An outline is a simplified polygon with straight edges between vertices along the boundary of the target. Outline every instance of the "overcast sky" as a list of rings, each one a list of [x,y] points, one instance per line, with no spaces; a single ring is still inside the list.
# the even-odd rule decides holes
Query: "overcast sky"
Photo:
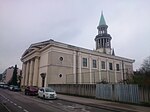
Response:
[[[138,69],[146,57],[150,56],[150,0],[0,0],[0,74],[7,68],[16,64],[17,64],[20,69],[22,65],[20,59],[24,51],[33,43],[39,42],[51,39],[68,44],[89,49],[95,49],[95,43],[94,39],[97,34],[97,27],[100,19],[101,11],[103,11],[104,17],[108,26],[108,32],[112,37],[112,46],[115,50],[115,54],[118,56],[135,59],[134,70]]]

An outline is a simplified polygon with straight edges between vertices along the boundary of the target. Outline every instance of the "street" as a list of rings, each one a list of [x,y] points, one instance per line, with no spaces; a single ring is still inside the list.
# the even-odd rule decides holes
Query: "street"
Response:
[[[10,90],[0,88],[0,103],[3,103],[10,111],[11,112],[71,112],[69,111],[74,112],[112,112],[112,111],[105,109],[107,110],[102,109],[79,104],[58,99],[54,100],[45,100],[38,98],[36,97],[38,96],[27,96],[22,92],[18,92],[8,91]]]

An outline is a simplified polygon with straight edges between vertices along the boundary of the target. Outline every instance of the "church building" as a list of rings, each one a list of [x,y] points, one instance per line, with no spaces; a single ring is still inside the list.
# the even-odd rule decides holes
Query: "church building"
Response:
[[[134,60],[118,56],[115,55],[114,49],[111,48],[111,40],[112,38],[110,34],[108,34],[107,29],[108,27],[106,23],[104,17],[102,12],[99,24],[97,28],[98,30],[98,34],[95,38],[96,50],[92,50],[79,47],[55,41],[51,39],[46,41],[41,42],[32,44],[30,46],[23,54],[21,58],[22,63],[22,86],[31,86],[29,85],[41,87],[44,86],[48,86],[48,84],[92,84],[104,82],[111,83],[120,83],[126,80],[130,77],[133,72],[133,66]]]

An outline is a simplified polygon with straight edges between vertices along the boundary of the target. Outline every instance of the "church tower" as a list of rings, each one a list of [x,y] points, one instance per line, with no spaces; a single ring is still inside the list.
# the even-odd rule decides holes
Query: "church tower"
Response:
[[[98,31],[98,34],[95,38],[96,46],[96,50],[103,53],[110,54],[111,54],[111,42],[112,36],[111,38],[110,34],[107,33],[107,30],[108,26],[107,26],[103,15],[103,11],[101,14],[100,23],[99,21],[99,26],[97,27]]]

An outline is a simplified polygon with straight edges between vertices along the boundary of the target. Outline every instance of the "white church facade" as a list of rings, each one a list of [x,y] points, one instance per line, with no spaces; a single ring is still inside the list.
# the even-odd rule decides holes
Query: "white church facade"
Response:
[[[125,58],[123,57],[115,56],[114,50],[112,50],[111,45],[111,41],[112,37],[107,33],[107,29],[108,27],[106,24],[103,14],[102,13],[99,24],[97,28],[98,30],[98,34],[95,38],[96,46],[96,50],[91,50],[59,42],[50,39],[50,40],[32,44],[30,46],[23,54],[21,58],[22,63],[22,86],[29,86],[29,85],[41,87],[42,86],[48,86],[48,84],[88,84],[99,83],[103,81],[107,82],[108,83],[116,83],[121,82],[129,78],[131,76],[129,75],[133,73],[133,66],[134,60]]]

